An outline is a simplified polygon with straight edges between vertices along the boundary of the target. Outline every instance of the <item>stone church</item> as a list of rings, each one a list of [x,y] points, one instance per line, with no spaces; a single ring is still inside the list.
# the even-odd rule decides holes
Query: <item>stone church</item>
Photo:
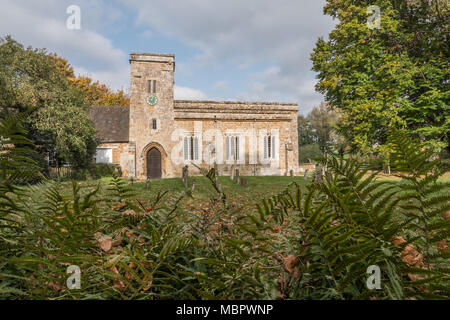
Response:
[[[239,167],[240,175],[286,175],[298,172],[298,142],[297,123],[298,105],[290,103],[174,100],[174,84],[175,56],[170,54],[132,53],[130,57],[131,72],[130,77],[130,107],[113,107],[95,106],[91,107],[91,116],[97,129],[100,142],[95,159],[97,163],[112,163],[120,165],[123,176],[138,179],[155,179],[169,177],[180,177],[184,166],[188,165],[190,174],[199,174],[198,170],[193,164],[206,168],[216,166],[220,175],[230,175],[232,170]]]

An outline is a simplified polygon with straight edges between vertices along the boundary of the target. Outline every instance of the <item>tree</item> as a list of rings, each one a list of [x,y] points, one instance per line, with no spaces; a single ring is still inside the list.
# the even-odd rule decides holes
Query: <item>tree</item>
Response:
[[[300,147],[299,148],[299,162],[302,163],[309,163],[309,162],[314,160],[315,159],[321,158],[323,157],[323,153],[318,144],[317,143],[313,143],[313,144],[304,145]]]
[[[63,76],[66,77],[69,83],[82,91],[85,95],[85,103],[91,106],[93,105],[98,106],[129,106],[130,100],[123,90],[118,90],[114,92],[105,85],[97,81],[95,82],[90,78],[86,76],[80,76],[76,77],[73,68],[66,59],[65,59],[54,54],[49,55],[54,59],[57,66]]]
[[[321,151],[322,151],[323,156],[329,152],[330,146],[331,141],[330,140],[331,135],[334,130],[334,126],[337,121],[338,117],[337,113],[330,109],[330,108],[327,104],[322,102],[318,107],[314,107],[312,111],[308,115],[308,120],[314,132]]]
[[[298,115],[298,133],[299,147],[306,145],[309,145],[317,142],[317,137],[314,131],[308,118],[302,115]]]
[[[372,1],[328,0],[323,13],[338,19],[339,23],[329,35],[329,40],[319,39],[311,56],[314,71],[318,72],[318,83],[315,88],[325,95],[325,100],[341,114],[338,130],[351,141],[352,147],[365,153],[370,153],[374,145],[382,146],[386,144],[386,138],[389,132],[396,128],[404,128],[417,137],[427,141],[438,151],[444,148],[449,148],[450,135],[449,84],[449,52],[447,43],[449,14],[448,4],[446,0],[415,1],[385,0]],[[381,28],[370,30],[366,24],[368,17],[367,9],[371,4],[381,7]]]
[[[330,109],[328,105],[322,102],[319,106],[314,107],[312,111],[307,116],[299,115],[298,120],[299,158],[299,162],[306,162],[310,159],[320,158],[329,153],[338,153],[342,154],[346,146],[346,140],[336,132],[335,125],[338,119],[338,113]]]
[[[86,166],[91,160],[96,149],[95,130],[93,123],[89,116],[89,107],[85,102],[85,96],[83,92],[70,84],[58,69],[53,59],[42,49],[34,49],[30,47],[26,49],[20,44],[9,37],[0,38],[0,110],[2,118],[12,115],[26,113],[28,114],[23,127],[28,131],[27,138],[32,141],[40,155],[41,164],[48,153],[53,153],[58,158],[76,167]]]

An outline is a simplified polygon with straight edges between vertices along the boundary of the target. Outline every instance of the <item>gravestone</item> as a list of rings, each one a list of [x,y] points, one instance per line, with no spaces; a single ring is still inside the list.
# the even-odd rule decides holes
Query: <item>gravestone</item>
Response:
[[[239,170],[240,169],[236,168],[236,183],[239,184],[240,182]]]
[[[182,170],[182,179],[184,187],[187,188],[188,186],[188,166],[184,166]]]
[[[240,185],[244,187],[246,187],[247,183],[246,179],[245,178],[241,178],[240,181]]]
[[[290,177],[294,177],[294,171],[292,170],[290,170]]]
[[[319,168],[315,170],[314,177],[314,181],[317,182],[322,182],[323,180],[322,170],[323,169]]]
[[[308,175],[308,171],[310,170],[306,169],[304,173],[304,180],[306,180]]]
[[[146,182],[146,188],[148,191],[150,184],[150,179],[151,178],[147,177]]]
[[[215,176],[218,177],[219,176],[219,172],[217,163],[214,163]]]
[[[313,182],[321,182],[323,179],[323,175],[322,168],[317,166],[313,173]]]

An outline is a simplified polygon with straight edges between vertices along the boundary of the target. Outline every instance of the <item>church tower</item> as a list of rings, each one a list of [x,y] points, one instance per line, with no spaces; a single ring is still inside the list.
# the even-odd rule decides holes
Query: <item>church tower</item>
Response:
[[[171,169],[170,152],[172,147],[171,134],[174,127],[174,83],[175,57],[171,54],[133,53],[130,56],[130,108],[129,139],[130,143],[129,152],[129,167],[130,175],[138,178],[147,177],[156,178],[165,177]]]

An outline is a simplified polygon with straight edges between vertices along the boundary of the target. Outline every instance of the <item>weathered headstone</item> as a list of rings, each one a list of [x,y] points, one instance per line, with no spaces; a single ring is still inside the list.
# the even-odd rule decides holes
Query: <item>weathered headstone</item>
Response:
[[[215,161],[214,165],[215,175],[217,178],[219,176],[219,172],[217,163]]]
[[[314,182],[318,182],[322,181],[323,177],[323,171],[321,167],[317,166],[316,167],[313,172],[312,181]]]
[[[241,178],[240,181],[241,186],[245,187],[247,184],[247,180],[245,178]]]
[[[182,179],[184,187],[187,188],[188,186],[188,166],[184,166],[182,170]]]
[[[294,170],[290,170],[290,177],[294,177]]]
[[[192,181],[191,193],[194,193],[195,189],[195,180]]]
[[[313,177],[315,177],[314,181],[317,182],[322,182],[323,180],[322,170],[321,168],[317,168],[315,172],[315,176]]]
[[[239,168],[236,168],[236,183],[239,184],[240,182]]]
[[[151,178],[147,177],[146,182],[146,188],[148,191],[150,184],[150,179]]]
[[[231,166],[230,175],[230,179],[233,180],[234,180],[234,166]]]

